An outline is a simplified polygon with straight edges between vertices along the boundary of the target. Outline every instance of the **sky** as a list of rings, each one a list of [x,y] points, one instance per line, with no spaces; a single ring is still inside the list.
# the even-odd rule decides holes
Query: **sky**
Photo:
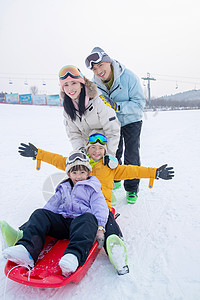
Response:
[[[141,80],[145,95],[147,97],[147,82],[141,78],[147,78],[147,72],[154,80],[150,80],[151,97],[156,97],[173,94],[195,89],[200,89],[200,61],[199,57],[200,47],[199,31],[200,27],[199,11],[200,5],[198,0],[170,0],[166,1],[154,0],[142,0],[138,1],[128,0],[104,0],[100,1],[88,0],[5,0],[0,0],[0,92],[15,93],[30,93],[30,86],[37,86],[39,93],[55,94],[59,93],[58,71],[65,65],[72,64],[80,68],[83,74],[91,80],[93,71],[88,70],[84,63],[85,59],[94,47],[99,46],[112,58],[117,60],[135,73]]]

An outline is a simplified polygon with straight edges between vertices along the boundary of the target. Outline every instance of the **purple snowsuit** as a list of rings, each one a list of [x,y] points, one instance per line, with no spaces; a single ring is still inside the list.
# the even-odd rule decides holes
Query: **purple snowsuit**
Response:
[[[99,224],[105,227],[109,214],[109,210],[101,190],[101,185],[98,179],[91,175],[87,180],[79,181],[73,186],[70,179],[62,183],[57,187],[55,195],[48,201],[44,208],[35,210],[30,217],[23,230],[23,237],[16,243],[22,245],[29,251],[36,264],[36,262],[41,251],[44,246],[45,240],[47,235],[60,239],[69,239],[69,243],[63,254],[71,253],[77,256],[80,267],[84,264],[91,248],[94,242]]]

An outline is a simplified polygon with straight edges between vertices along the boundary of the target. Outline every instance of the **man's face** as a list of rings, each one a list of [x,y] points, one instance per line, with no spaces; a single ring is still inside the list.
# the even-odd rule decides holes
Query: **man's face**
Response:
[[[92,70],[96,76],[100,78],[103,81],[109,81],[111,79],[112,75],[111,63],[107,62],[101,62],[97,64],[93,64],[93,66]]]

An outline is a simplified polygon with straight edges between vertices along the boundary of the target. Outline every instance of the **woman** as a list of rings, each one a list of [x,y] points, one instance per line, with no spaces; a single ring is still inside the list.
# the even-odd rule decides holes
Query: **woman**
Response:
[[[108,138],[108,154],[115,157],[119,142],[120,134],[120,124],[113,109],[104,103],[98,95],[96,84],[85,78],[77,67],[68,65],[62,68],[59,73],[59,77],[61,88],[61,92],[60,94],[63,101],[66,131],[71,142],[74,150],[81,149],[85,149],[86,142],[88,137],[92,131],[101,132]]]

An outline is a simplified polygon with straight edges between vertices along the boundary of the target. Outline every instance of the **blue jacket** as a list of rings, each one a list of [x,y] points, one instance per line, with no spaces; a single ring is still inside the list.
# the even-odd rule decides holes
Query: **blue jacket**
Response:
[[[145,100],[142,88],[139,80],[137,76],[131,71],[127,69],[117,61],[113,60],[112,64],[114,72],[114,81],[112,86],[109,91],[100,78],[96,76],[93,77],[93,81],[97,84],[98,90],[105,96],[116,102],[120,105],[120,109],[117,113],[117,116],[122,126],[135,122],[142,120],[144,105],[145,107]]]
[[[75,218],[81,215],[86,212],[91,213],[97,218],[98,224],[105,228],[107,222],[109,211],[105,198],[102,193],[101,189],[101,185],[98,179],[94,176],[90,176],[87,180],[80,181],[75,184],[73,188],[70,183],[69,179],[65,182],[59,184],[54,195],[51,197],[43,208],[59,214],[66,218]]]

